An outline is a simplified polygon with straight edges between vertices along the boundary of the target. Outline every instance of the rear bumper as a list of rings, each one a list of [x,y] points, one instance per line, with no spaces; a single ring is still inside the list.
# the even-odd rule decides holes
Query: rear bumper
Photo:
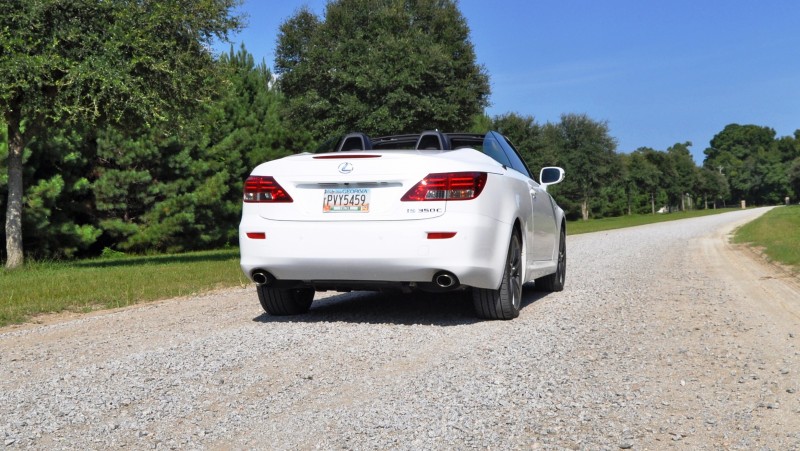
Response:
[[[242,270],[250,279],[255,270],[267,271],[279,280],[293,280],[309,282],[324,281],[430,282],[438,271],[449,271],[456,275],[462,285],[492,289],[500,286],[511,229],[511,225],[486,216],[455,214],[449,213],[437,218],[402,221],[341,222],[287,221],[268,220],[255,215],[243,217],[239,231]],[[427,239],[428,232],[457,232],[454,237],[447,239]],[[266,239],[250,239],[246,233],[265,233]]]

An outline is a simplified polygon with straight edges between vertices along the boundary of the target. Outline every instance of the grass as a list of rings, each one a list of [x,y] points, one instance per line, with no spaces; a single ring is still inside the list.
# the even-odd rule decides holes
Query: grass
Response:
[[[746,243],[762,250],[770,260],[791,267],[796,271],[800,270],[800,206],[792,205],[773,209],[754,221],[747,224],[738,229],[734,237],[734,243]]]
[[[12,271],[0,270],[0,326],[28,321],[36,315],[69,311],[74,312],[86,312],[98,309],[122,307],[138,303],[179,296],[190,295],[219,288],[244,285],[248,282],[240,270],[238,249],[223,250],[171,255],[124,257],[84,260],[69,262],[36,262],[27,264],[24,268]]]
[[[597,219],[591,219],[587,221],[571,221],[567,223],[567,233],[571,235],[594,232],[616,229],[669,221],[706,216],[740,210],[737,208],[725,208],[719,209],[695,210],[691,211],[660,214],[643,214]]]

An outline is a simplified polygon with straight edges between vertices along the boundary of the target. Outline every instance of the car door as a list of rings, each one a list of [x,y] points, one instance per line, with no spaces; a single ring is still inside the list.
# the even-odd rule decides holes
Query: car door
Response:
[[[534,182],[531,187],[530,193],[531,193],[533,208],[534,236],[532,245],[530,249],[534,261],[552,261],[556,243],[556,228],[553,205],[550,195],[537,184]]]
[[[532,209],[532,224],[528,224],[528,262],[552,261],[557,238],[553,204],[550,196],[535,180],[516,149],[507,138],[495,132],[491,132],[500,143],[511,167],[522,174],[527,178]]]

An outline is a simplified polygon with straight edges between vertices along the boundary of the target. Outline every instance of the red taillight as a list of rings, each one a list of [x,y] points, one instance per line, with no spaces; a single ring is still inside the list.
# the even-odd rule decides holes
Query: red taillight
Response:
[[[427,232],[427,238],[430,239],[446,239],[453,238],[456,234],[458,232]]]
[[[269,176],[249,176],[245,182],[243,200],[249,203],[272,203],[285,202],[283,203],[293,202],[291,196],[277,183],[273,177]]]
[[[469,200],[478,197],[485,185],[487,178],[487,173],[479,172],[457,172],[453,173],[433,173],[428,175],[408,191],[401,199],[401,201],[430,201],[453,200]]]

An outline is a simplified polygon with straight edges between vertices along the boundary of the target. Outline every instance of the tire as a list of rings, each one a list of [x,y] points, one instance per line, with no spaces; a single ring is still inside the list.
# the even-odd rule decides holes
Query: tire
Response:
[[[314,290],[310,288],[279,289],[261,285],[257,286],[258,297],[261,305],[265,312],[274,316],[283,316],[303,314],[308,312],[312,303],[314,295]]]
[[[562,228],[560,235],[560,239],[557,266],[556,272],[553,274],[539,278],[535,280],[535,288],[540,291],[555,292],[564,290],[566,271],[566,234],[564,229]]]
[[[472,288],[472,295],[477,317],[484,319],[498,319],[509,320],[517,317],[520,313],[522,293],[522,266],[521,245],[519,235],[515,231],[511,238],[501,283],[499,289],[490,289]]]

